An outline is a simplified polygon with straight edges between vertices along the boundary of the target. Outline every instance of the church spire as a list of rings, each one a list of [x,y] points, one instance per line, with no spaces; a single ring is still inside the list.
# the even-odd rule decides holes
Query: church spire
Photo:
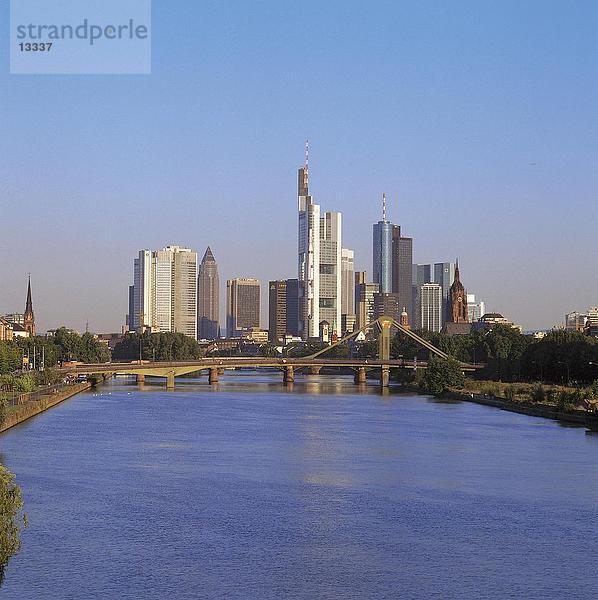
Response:
[[[28,282],[28,286],[26,302],[26,306],[24,316],[24,328],[28,331],[30,336],[33,337],[35,336],[35,319],[32,302],[31,283],[31,276],[29,273]]]

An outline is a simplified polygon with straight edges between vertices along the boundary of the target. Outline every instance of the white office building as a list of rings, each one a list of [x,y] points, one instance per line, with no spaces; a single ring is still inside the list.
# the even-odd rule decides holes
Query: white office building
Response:
[[[442,327],[443,291],[441,285],[436,283],[426,283],[418,288],[417,299],[416,303],[419,322],[416,324],[419,329],[436,332],[440,332]]]
[[[195,338],[197,334],[197,254],[190,249],[177,246],[169,246],[161,250],[142,250],[134,262],[134,280],[130,321],[133,330],[149,329],[154,332],[177,332]]]

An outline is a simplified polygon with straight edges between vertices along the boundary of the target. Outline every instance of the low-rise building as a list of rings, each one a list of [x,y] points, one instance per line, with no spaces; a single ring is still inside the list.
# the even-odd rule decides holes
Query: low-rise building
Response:
[[[12,341],[13,337],[13,332],[12,325],[5,320],[4,318],[0,318],[0,341]]]

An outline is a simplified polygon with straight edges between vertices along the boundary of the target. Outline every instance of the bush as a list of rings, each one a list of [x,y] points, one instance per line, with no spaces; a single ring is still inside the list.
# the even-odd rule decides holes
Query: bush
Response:
[[[423,374],[419,384],[421,389],[426,392],[437,396],[441,395],[450,388],[455,387],[459,388],[463,387],[465,379],[462,369],[458,361],[450,358],[446,360],[434,357],[429,360],[428,365]]]
[[[531,398],[533,402],[539,402],[537,403],[545,402],[547,398],[546,389],[540,384],[536,384],[531,391]]]

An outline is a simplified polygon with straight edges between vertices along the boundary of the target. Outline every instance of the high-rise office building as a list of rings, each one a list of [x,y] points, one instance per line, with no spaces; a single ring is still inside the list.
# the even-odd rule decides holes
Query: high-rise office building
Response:
[[[383,194],[383,200],[382,219],[373,225],[373,282],[379,284],[380,293],[388,293],[392,292],[392,251],[393,225],[387,220],[386,213],[386,194]]]
[[[198,293],[197,297],[198,305],[198,338],[212,340],[219,338],[219,279],[218,266],[210,247],[208,247],[200,264],[198,274]]]
[[[413,264],[413,293],[414,303],[420,287],[426,283],[436,283],[440,285],[442,289],[443,298],[442,317],[442,325],[449,320],[450,300],[450,289],[454,281],[455,273],[455,263],[447,262],[442,263],[428,264]]]
[[[586,324],[587,320],[587,316],[580,313],[576,311],[566,314],[565,317],[565,329],[568,331],[575,331],[580,332],[584,331]],[[468,305],[469,307],[469,300]]]
[[[433,281],[442,287],[443,295],[443,323],[449,319],[450,299],[450,289],[454,282],[455,278],[455,263],[448,262],[434,263],[434,274]]]
[[[319,330],[320,316],[319,312],[320,300],[320,208],[309,194],[309,161],[308,144],[306,143],[305,165],[298,170],[298,270],[299,292],[299,327],[300,335],[305,339],[319,337]]]
[[[251,329],[260,327],[260,284],[259,280],[250,278],[238,278],[227,281],[227,338],[239,337],[244,333]]]
[[[394,225],[392,231],[392,292],[398,295],[399,305],[407,312],[410,319],[413,317],[413,296],[412,292],[413,280],[412,268],[413,258],[413,239],[402,236],[400,226]]]
[[[341,254],[341,315],[351,315],[355,313],[355,282],[354,259],[354,251],[352,250],[343,248]]]
[[[374,320],[384,316],[392,318],[399,322],[402,309],[399,298],[399,294],[391,293],[374,293]]]
[[[442,325],[442,287],[436,283],[426,283],[419,287],[417,297],[417,307],[418,315],[417,328],[430,331],[437,332],[441,331]]]
[[[134,282],[132,298],[129,290],[130,302],[133,306],[133,315],[129,317],[129,327],[135,330],[143,330],[147,328],[159,332],[177,332],[195,338],[197,334],[197,254],[190,249],[177,246],[169,246],[159,251],[142,250],[134,262]]]
[[[299,283],[298,279],[286,279],[286,334],[297,338],[300,335],[299,324]]]
[[[287,333],[287,280],[269,281],[269,304],[268,308],[269,312],[269,342],[276,344],[283,340]]]
[[[319,292],[319,321],[328,321],[330,334],[339,334],[341,327],[342,269],[341,253],[342,249],[342,217],[340,212],[327,212],[321,217],[320,230],[320,262],[319,269],[320,273]]]
[[[475,294],[469,294],[469,292],[466,296],[467,300],[467,305],[468,319],[470,323],[474,323],[480,320],[483,315],[486,314],[485,304],[484,301],[476,301]]]
[[[365,327],[374,320],[374,297],[379,291],[379,284],[375,283],[367,283],[366,272],[355,272],[355,293],[356,315],[356,326],[358,330]]]

